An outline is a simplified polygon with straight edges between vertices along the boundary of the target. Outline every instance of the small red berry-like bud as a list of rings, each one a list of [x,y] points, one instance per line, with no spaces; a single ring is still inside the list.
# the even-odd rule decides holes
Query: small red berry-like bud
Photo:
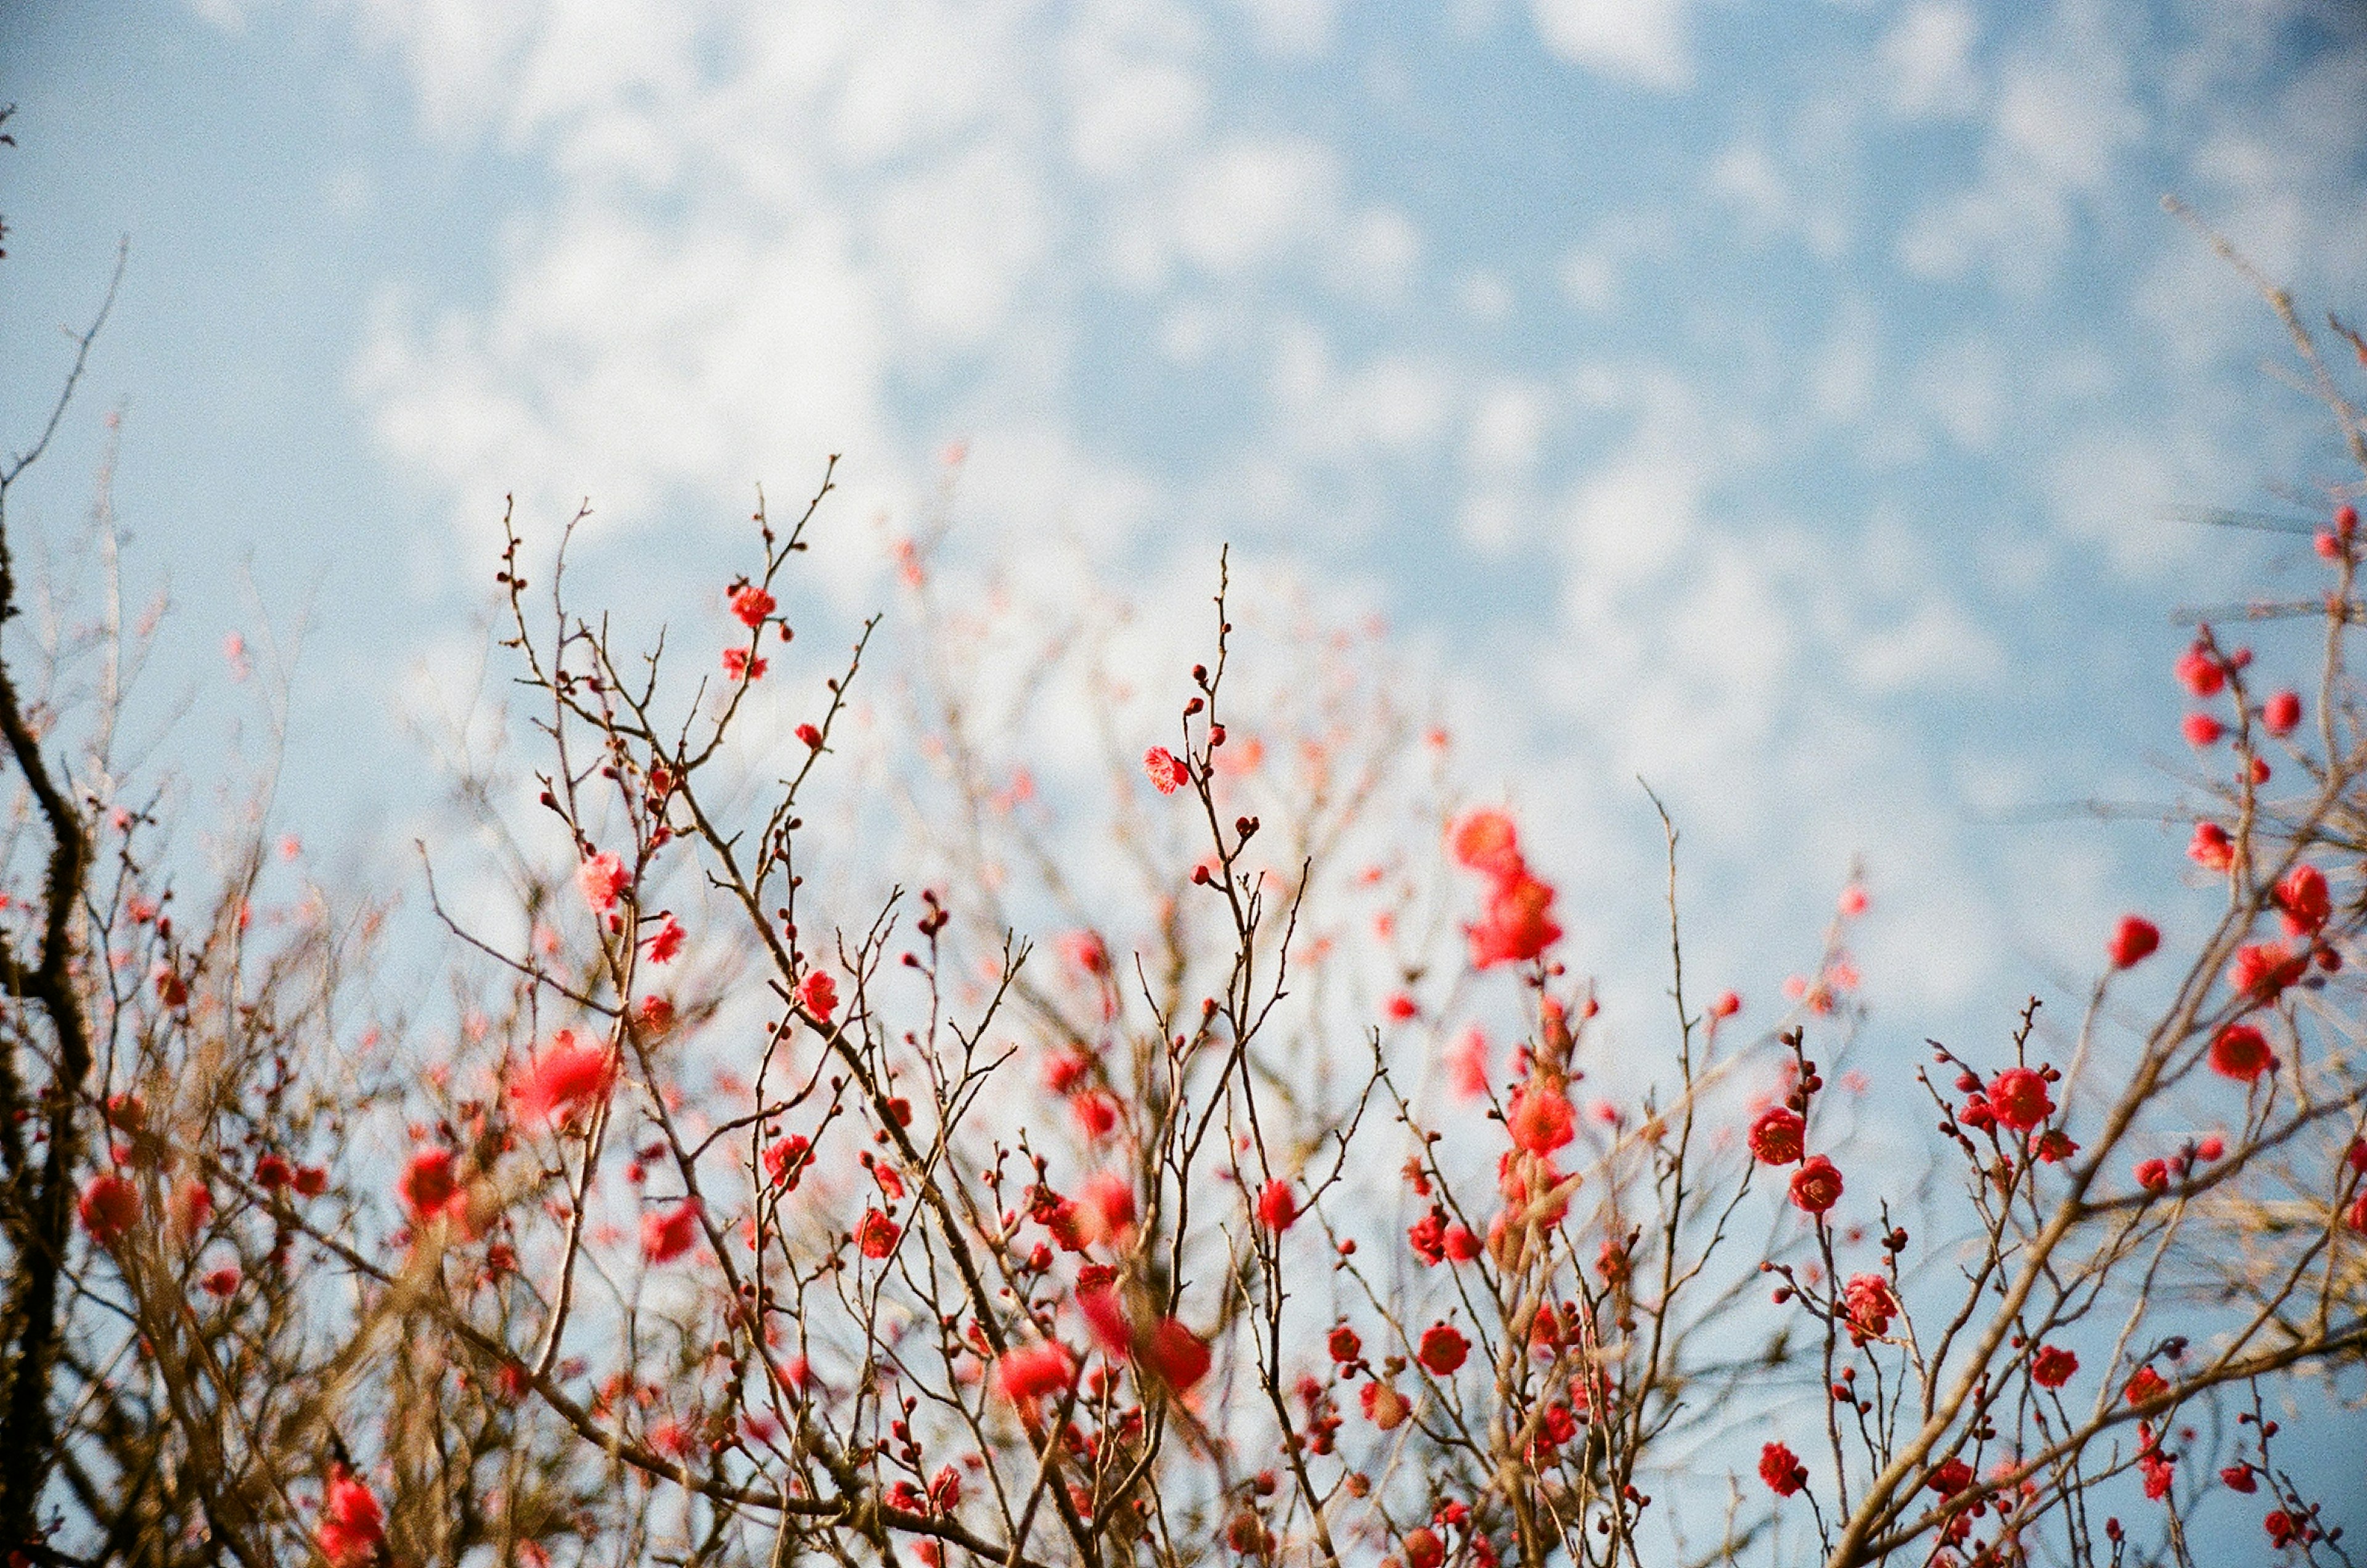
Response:
[[[2299,724],[2302,715],[2301,700],[2295,692],[2283,690],[2272,694],[2263,705],[2260,716],[2263,727],[2272,735],[2280,737],[2287,735]]]
[[[2208,749],[2217,744],[2225,731],[2220,721],[2211,715],[2198,712],[2187,715],[2182,723],[2181,731],[2189,744],[2198,750]]]

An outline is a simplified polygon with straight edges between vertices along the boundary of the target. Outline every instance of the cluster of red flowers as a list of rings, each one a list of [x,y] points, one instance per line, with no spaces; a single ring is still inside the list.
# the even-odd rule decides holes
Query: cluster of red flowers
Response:
[[[1455,824],[1449,844],[1458,863],[1486,878],[1489,885],[1481,920],[1466,928],[1475,968],[1535,960],[1564,933],[1551,917],[1555,890],[1531,874],[1519,849],[1515,827],[1506,813],[1479,809]]]

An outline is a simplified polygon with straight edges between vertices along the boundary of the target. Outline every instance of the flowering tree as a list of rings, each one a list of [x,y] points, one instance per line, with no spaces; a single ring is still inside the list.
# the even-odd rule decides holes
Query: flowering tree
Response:
[[[2367,745],[2346,671],[2361,547],[2351,507],[2328,508],[2322,602],[2323,649],[2308,696],[2206,626],[2176,667],[2193,697],[2191,876],[2225,897],[2216,921],[2175,953],[2140,915],[2099,936],[2103,968],[2067,1050],[2049,1052],[2035,999],[1991,1041],[1939,1046],[1916,1079],[1938,1122],[1920,1150],[1851,1111],[1852,882],[1789,1010],[1762,1028],[1685,973],[1676,825],[1667,830],[1670,1011],[1650,1060],[1606,1070],[1595,1002],[1512,814],[1453,798],[1443,753],[1356,649],[1315,637],[1240,665],[1241,604],[1220,570],[1202,662],[1169,672],[1161,729],[1089,738],[1110,762],[1106,797],[1044,801],[1011,744],[1038,682],[991,689],[984,651],[1014,629],[919,536],[899,547],[916,653],[900,726],[868,726],[858,698],[874,626],[811,688],[787,614],[830,479],[790,525],[758,511],[710,625],[637,654],[570,598],[564,541],[539,557],[513,531],[497,572],[529,760],[460,781],[494,852],[447,897],[455,849],[436,849],[422,879],[445,932],[453,1006],[384,1010],[367,990],[382,913],[311,890],[262,908],[269,840],[255,821],[213,885],[173,870],[172,823],[112,750],[114,685],[62,706],[78,660],[122,658],[126,635],[6,649],[0,721],[21,791],[3,919],[6,1399],[0,1412],[0,1529],[23,1562],[420,1563],[845,1561],[987,1564],[1546,1562],[2187,1561],[2192,1520],[2257,1507],[2276,1548],[2345,1562],[2338,1531],[2276,1460],[2280,1386],[2355,1367],[2367,1343],[2367,1171],[2355,989]],[[2270,295],[2362,469],[2361,423],[2282,295]],[[1063,632],[1041,675],[1109,694],[1103,649]],[[2159,1010],[2131,1015],[2120,978],[2141,964],[2180,968]],[[856,902],[870,865],[908,868],[920,890]],[[0,555],[0,626],[19,607]]]

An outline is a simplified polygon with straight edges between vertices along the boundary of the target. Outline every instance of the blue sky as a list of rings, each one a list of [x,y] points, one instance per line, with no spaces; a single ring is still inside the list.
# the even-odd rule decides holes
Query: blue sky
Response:
[[[2262,505],[2272,483],[2314,497],[2340,474],[2323,422],[2256,368],[2279,344],[2266,312],[2157,203],[2180,191],[2311,302],[2357,300],[2367,279],[2361,102],[2367,51],[2354,10],[2329,5],[1598,5],[885,6],[858,24],[824,8],[733,5],[208,4],[7,8],[0,73],[22,145],[6,164],[6,407],[21,429],[124,233],[134,260],[83,412],[29,505],[61,524],[85,505],[102,409],[126,411],[119,510],[176,590],[186,651],[310,604],[318,627],[297,699],[294,805],[341,824],[416,770],[398,724],[346,724],[465,664],[504,493],[546,525],[583,495],[598,507],[595,596],[701,604],[682,543],[723,540],[755,483],[801,495],[824,451],[845,452],[844,546],[821,562],[831,603],[849,615],[889,597],[872,516],[911,517],[948,441],[967,440],[961,538],[980,559],[1026,563],[1062,539],[1114,581],[1197,583],[1227,538],[1272,577],[1318,583],[1342,612],[1378,610],[1474,743],[1474,782],[1512,792],[1587,901],[1632,886],[1658,853],[1633,777],[1645,773],[1678,810],[1708,896],[1740,917],[1702,940],[1762,991],[1860,851],[1893,917],[1867,936],[1874,993],[1965,1021],[2086,964],[2107,914],[2160,897],[2173,843],[2146,829],[1997,829],[1995,812],[2086,796],[2163,799],[2175,748],[2169,609],[2307,570],[2295,553],[2173,520],[2178,505]],[[1605,967],[1633,933],[1604,915]]]
[[[2142,906],[2175,933],[2208,899],[2177,891],[2180,838],[2151,826],[1999,826],[1999,817],[2067,800],[2169,800],[2179,763],[2172,608],[2312,579],[2305,547],[2180,522],[2189,505],[2319,513],[2343,472],[2326,422],[2258,367],[2282,347],[2267,311],[2158,203],[2176,190],[2316,310],[2367,305],[2367,21],[2336,3],[1747,4],[1742,0],[1470,0],[1385,8],[1300,0],[1182,5],[785,5],[355,0],[34,5],[0,3],[0,91],[20,146],[0,157],[0,420],[27,431],[127,233],[132,263],[80,410],[11,525],[69,531],[87,504],[107,409],[124,412],[116,506],[178,605],[161,684],[218,687],[223,634],[312,615],[285,806],[308,837],[401,848],[433,792],[401,716],[472,667],[504,494],[546,528],[587,494],[598,509],[586,594],[706,615],[752,486],[802,498],[827,451],[845,453],[839,532],[818,557],[817,615],[846,618],[893,597],[881,543],[933,494],[947,443],[966,440],[958,547],[1057,604],[1075,566],[1195,612],[1219,545],[1345,617],[1375,611],[1467,743],[1473,786],[1515,800],[1613,1000],[1652,998],[1657,835],[1633,778],[1649,777],[1685,827],[1704,965],[1760,997],[1802,961],[1854,853],[1878,897],[1860,953],[1881,1038],[1999,1032],[2013,1002],[2090,974],[2111,917]],[[2261,639],[2264,662],[2302,673],[2305,646]],[[237,710],[207,694],[187,735]]]

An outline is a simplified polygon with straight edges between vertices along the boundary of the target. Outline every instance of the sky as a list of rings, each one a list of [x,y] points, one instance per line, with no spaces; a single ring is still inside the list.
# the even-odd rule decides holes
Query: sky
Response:
[[[2083,987],[2112,919],[2145,908],[2175,935],[2211,914],[2168,828],[2063,811],[2086,801],[2168,805],[2185,777],[2174,612],[2316,581],[2303,541],[2198,525],[2195,508],[2321,518],[2344,476],[2327,421],[2261,367],[2282,352],[2274,319],[2160,198],[2175,192],[2316,312],[2367,299],[2367,18],[2320,2],[2014,5],[1544,0],[1353,7],[1323,0],[871,6],[306,0],[36,6],[0,0],[0,101],[18,106],[0,174],[0,420],[31,430],[125,241],[123,292],[59,447],[16,501],[23,527],[69,536],[86,512],[115,413],[113,495],[137,580],[172,590],[157,689],[192,694],[191,729],[260,750],[255,695],[221,681],[227,634],[294,669],[281,811],[316,842],[407,847],[435,795],[422,716],[477,691],[504,497],[538,539],[591,501],[577,581],[587,601],[712,619],[755,491],[802,499],[834,452],[842,485],[800,592],[838,626],[895,599],[888,544],[926,517],[957,443],[953,547],[1053,613],[1089,574],[1196,635],[1221,544],[1247,583],[1296,589],[1333,621],[1381,620],[1391,653],[1459,740],[1469,788],[1514,806],[1608,994],[1656,998],[1659,839],[1639,777],[1677,818],[1703,964],[1758,996],[1802,964],[1856,857],[1878,899],[1859,965],[1899,1036],[1996,1032],[2028,991]],[[2305,675],[2307,642],[2262,639],[2263,670]]]
[[[848,621],[894,596],[886,543],[925,512],[959,443],[956,548],[1056,606],[1082,573],[1196,615],[1227,542],[1244,578],[1300,588],[1337,618],[1371,617],[1461,740],[1471,787],[1513,803],[1609,995],[1648,998],[1659,842],[1639,775],[1682,826],[1704,964],[1759,996],[1802,963],[1856,856],[1877,901],[1859,945],[1877,1034],[2001,1033],[2022,995],[2081,986],[2113,916],[2146,908],[2176,937],[2209,916],[2168,828],[2061,812],[2067,802],[2174,800],[2182,774],[2175,611],[2313,581],[2306,540],[2199,526],[2193,508],[2321,517],[2345,479],[2327,421],[2263,368],[2282,342],[2259,299],[2160,203],[2174,192],[2317,312],[2367,305],[2367,16],[2325,0],[1961,5],[1940,0],[1465,0],[1392,7],[1305,0],[835,6],[737,0],[130,0],[119,5],[0,0],[0,90],[18,146],[0,152],[0,446],[21,446],[128,237],[123,292],[58,448],[11,508],[12,529],[72,533],[119,413],[112,498],[143,573],[174,595],[158,682],[196,693],[188,734],[227,734],[222,637],[285,649],[301,626],[281,809],[320,841],[400,844],[432,795],[414,716],[473,678],[504,499],[545,535],[587,497],[586,597],[709,614],[754,490],[802,499],[834,452],[844,487],[813,561],[815,614]],[[2306,646],[2262,637],[2263,668],[2305,673]]]

